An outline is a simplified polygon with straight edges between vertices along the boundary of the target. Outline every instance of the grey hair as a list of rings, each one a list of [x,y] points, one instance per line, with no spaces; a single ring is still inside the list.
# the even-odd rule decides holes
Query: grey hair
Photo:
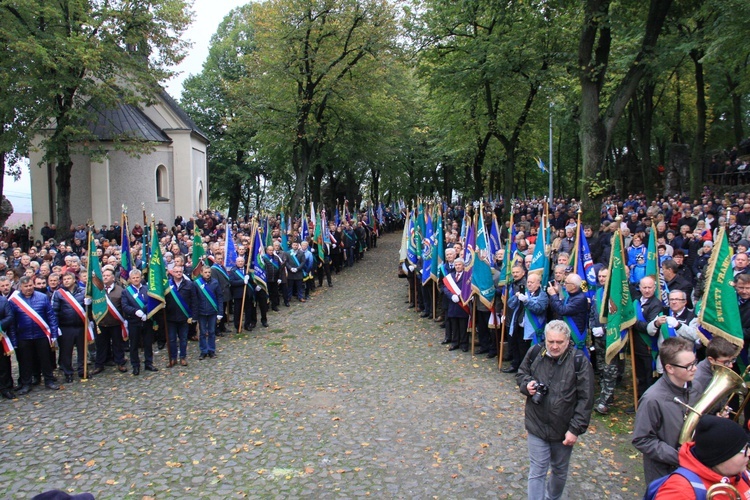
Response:
[[[561,320],[551,320],[545,327],[545,337],[552,331],[559,333],[563,333],[567,339],[570,339],[571,333],[569,326],[565,322]]]

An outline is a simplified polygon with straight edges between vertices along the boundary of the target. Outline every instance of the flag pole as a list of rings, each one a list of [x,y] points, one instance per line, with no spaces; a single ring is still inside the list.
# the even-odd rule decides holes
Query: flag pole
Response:
[[[245,302],[247,291],[248,283],[243,283],[243,294],[242,298],[240,316],[240,320],[237,329],[238,334],[241,332],[243,323],[244,316]],[[256,236],[256,224],[254,220],[253,222],[251,231],[252,237],[250,246],[251,250],[254,245],[254,241],[253,241]],[[247,276],[247,273],[249,258],[247,251],[246,250],[245,259],[245,264],[244,275]]]
[[[162,324],[157,326],[158,328],[162,328],[163,330],[168,358],[168,364],[172,360],[167,318],[166,315],[166,292],[164,296],[165,303],[161,310]],[[157,230],[156,232],[155,218],[153,213],[151,213],[151,239],[154,243],[154,237],[157,245],[161,245],[159,240]],[[163,265],[163,260],[162,265],[164,269],[165,276],[168,273],[167,269]],[[149,272],[149,279],[155,279],[150,274]]]
[[[628,330],[631,365],[631,375],[633,387],[634,408],[637,412],[638,405],[637,382],[635,359],[635,346],[632,326]],[[625,259],[623,241],[619,226],[622,219],[618,214],[615,220],[618,224],[618,228],[615,237],[619,238],[620,242],[620,247],[623,253],[622,258]]]
[[[82,381],[88,381],[88,351],[89,353],[88,344],[88,323],[84,323],[84,333],[83,371],[83,376]],[[88,231],[87,251],[90,253],[91,244],[93,236],[92,225],[93,227],[93,221],[89,219]],[[91,306],[86,304],[86,313],[85,315],[86,321],[91,321],[89,318],[91,314]],[[90,269],[92,255],[88,255],[87,265]],[[93,285],[88,283],[88,278],[87,281],[87,287]],[[88,275],[88,268],[87,273]]]
[[[474,356],[475,343],[476,333],[476,297],[472,302],[472,316],[471,349],[471,356]]]
[[[437,317],[436,312],[436,282],[433,280],[431,280],[432,290],[432,313],[433,311],[432,318],[435,321]]]
[[[504,349],[505,337],[505,329],[506,327],[505,320],[507,309],[508,295],[508,291],[509,287],[506,279],[503,296],[503,308],[501,326],[500,346],[499,350],[498,359],[498,368],[502,367]],[[507,269],[506,272],[507,275]]]

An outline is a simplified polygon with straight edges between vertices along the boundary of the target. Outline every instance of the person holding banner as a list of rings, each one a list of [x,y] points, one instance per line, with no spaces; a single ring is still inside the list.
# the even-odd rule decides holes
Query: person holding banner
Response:
[[[234,302],[234,325],[235,331],[239,333],[241,331],[240,324],[241,317],[243,322],[242,327],[246,331],[250,331],[255,328],[256,324],[252,320],[251,310],[255,312],[254,297],[254,285],[252,281],[252,277],[249,273],[245,273],[245,259],[242,257],[238,257],[235,262],[236,265],[230,269],[229,273],[231,285],[232,295]]]
[[[218,315],[220,317],[217,328],[217,336],[221,337],[227,332],[226,325],[228,321],[227,314],[228,304],[231,300],[231,285],[227,269],[223,266],[224,258],[223,250],[219,249],[214,254],[214,261],[211,267],[211,276],[219,282],[224,308]]]
[[[107,313],[98,323],[99,333],[96,337],[96,352],[95,368],[92,372],[92,376],[103,372],[110,348],[118,371],[124,373],[128,371],[125,365],[124,342],[127,338],[127,323],[122,314],[121,302],[123,290],[121,286],[115,282],[115,272],[112,266],[107,265],[102,268],[102,280],[105,288],[107,307]]]
[[[559,285],[555,286],[549,286],[546,291],[550,297],[550,305],[553,312],[558,315],[567,324],[571,331],[571,339],[575,347],[580,350],[586,351],[586,336],[588,321],[589,304],[586,295],[582,290],[582,279],[578,274],[572,273],[564,278],[564,289],[568,296],[566,296],[558,291]]]
[[[194,319],[193,315],[195,310],[195,287],[192,281],[183,277],[183,268],[177,266],[172,269],[172,275],[169,280],[170,292],[166,297],[166,307],[167,327],[171,358],[167,367],[177,366],[178,353],[181,366],[187,366],[187,340],[189,325],[193,323]],[[179,352],[178,351],[178,338],[179,340]]]
[[[123,315],[127,321],[130,341],[130,360],[132,368],[132,373],[135,377],[140,374],[139,345],[142,341],[144,353],[145,370],[153,372],[159,371],[153,364],[153,343],[154,339],[153,330],[147,321],[148,287],[142,283],[142,274],[140,270],[134,269],[129,272],[129,284],[122,295],[122,305]]]
[[[304,272],[303,267],[305,263],[305,256],[304,251],[300,249],[300,244],[296,241],[292,243],[292,248],[288,253],[288,259],[286,260],[287,280],[287,295],[285,298],[285,305],[288,303],[295,291],[299,302],[306,302],[304,295],[304,288],[303,281]]]
[[[197,289],[196,298],[196,312],[200,329],[200,337],[199,341],[200,353],[199,359],[202,360],[207,357],[214,358],[216,349],[216,330],[217,320],[221,319],[224,308],[221,286],[217,279],[213,278],[211,268],[207,266],[203,266],[201,276],[196,279],[195,284]]]
[[[274,246],[268,245],[262,257],[265,266],[267,286],[271,309],[277,313],[279,310],[279,298],[280,288],[282,281],[281,272],[282,274],[282,263],[278,256],[274,254]]]
[[[84,344],[84,329],[88,324],[84,303],[85,299],[85,289],[78,285],[74,272],[67,271],[63,276],[63,286],[54,292],[51,299],[52,308],[57,317],[61,335],[58,339],[60,350],[59,364],[65,376],[65,381],[69,383],[73,382],[73,375],[72,360],[74,346],[77,352],[77,372],[79,377],[83,378]]]
[[[30,392],[32,388],[32,374],[35,361],[39,363],[45,382],[45,386],[52,390],[60,390],[53,372],[49,353],[49,349],[55,349],[58,335],[58,327],[57,318],[46,295],[35,291],[32,277],[22,276],[19,281],[19,289],[12,294],[9,300],[14,321],[12,328],[16,333],[19,368],[20,387],[16,394],[24,395]]]

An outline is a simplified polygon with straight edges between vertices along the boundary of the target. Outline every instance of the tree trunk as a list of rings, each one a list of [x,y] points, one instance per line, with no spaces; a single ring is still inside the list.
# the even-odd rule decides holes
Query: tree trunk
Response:
[[[742,104],[743,94],[738,90],[739,82],[733,79],[732,75],[727,70],[726,75],[728,90],[731,96],[732,104],[732,117],[734,137],[734,145],[738,146],[744,138],[743,125]]]
[[[475,154],[472,168],[474,181],[474,200],[480,200],[483,196],[483,185],[482,172],[483,166],[486,156],[487,145],[492,135],[488,131],[483,138],[476,137],[476,142],[477,150]]]
[[[316,206],[320,204],[322,199],[321,189],[323,178],[325,172],[322,166],[318,165],[317,164],[313,171],[313,174],[311,180],[311,198]]]
[[[696,94],[696,130],[691,154],[690,169],[690,194],[691,198],[696,199],[700,197],[703,179],[703,163],[705,151],[706,124],[707,116],[707,105],[705,95],[705,83],[702,63],[700,62],[703,56],[703,51],[697,49],[690,52],[690,56],[694,63]]]
[[[651,156],[651,142],[653,121],[654,107],[653,99],[656,85],[655,81],[649,79],[641,88],[640,96],[636,95],[633,102],[633,107],[635,122],[635,130],[638,142],[638,147],[640,154],[641,169],[644,191],[648,199],[653,199],[657,191],[657,182],[654,178],[654,173],[653,164]]]
[[[57,234],[56,238],[59,240],[67,239],[70,235],[71,217],[70,213],[71,187],[70,179],[73,165],[68,153],[68,157],[66,161],[58,161],[56,168],[57,209]]]
[[[371,200],[374,206],[378,203],[379,199],[379,182],[381,173],[379,169],[375,169],[373,168],[371,172],[372,173],[371,196]]]

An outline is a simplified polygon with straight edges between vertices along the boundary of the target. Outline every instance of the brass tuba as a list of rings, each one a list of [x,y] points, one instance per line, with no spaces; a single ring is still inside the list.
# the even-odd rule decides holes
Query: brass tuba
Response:
[[[738,490],[733,486],[729,484],[720,482],[712,485],[707,491],[706,498],[708,500],[712,500],[718,497],[723,499],[734,500],[742,500],[742,497]]]
[[[682,444],[691,440],[700,417],[707,413],[718,403],[730,394],[734,392],[744,395],[748,392],[748,388],[746,387],[742,378],[729,368],[715,363],[712,368],[713,372],[713,376],[700,399],[694,407],[688,407],[690,411],[687,412],[684,423],[679,436],[679,443]]]

